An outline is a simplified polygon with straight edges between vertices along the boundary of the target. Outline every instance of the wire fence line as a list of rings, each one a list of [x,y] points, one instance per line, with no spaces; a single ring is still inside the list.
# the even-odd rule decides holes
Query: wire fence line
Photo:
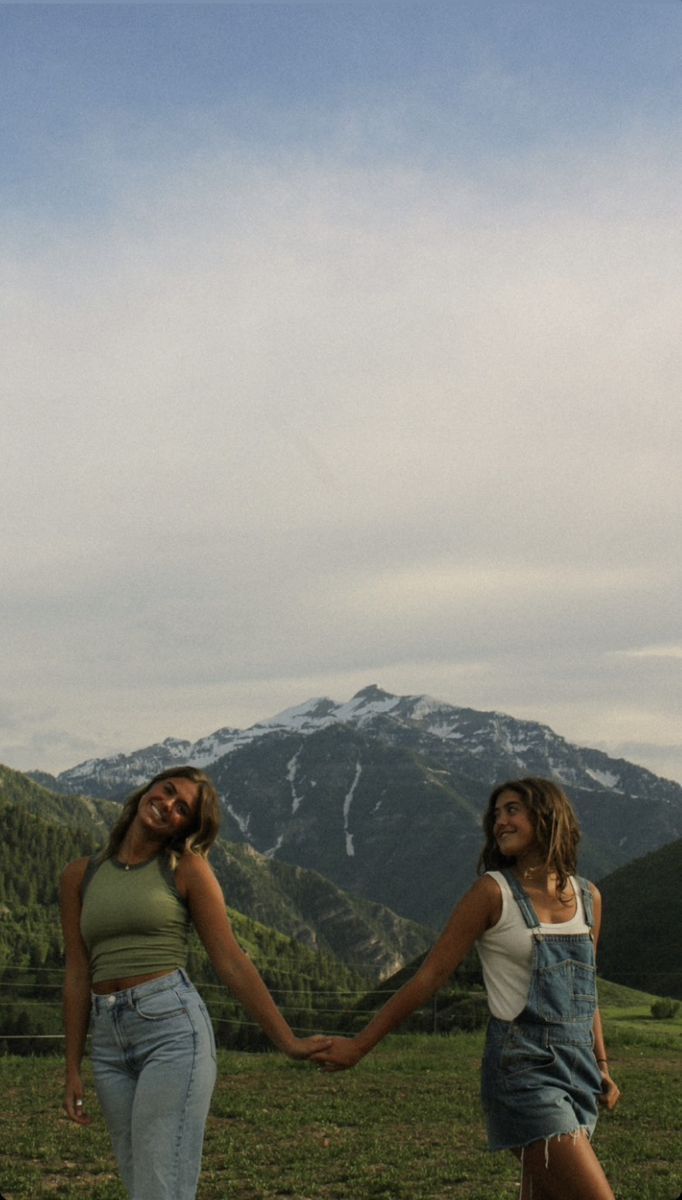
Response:
[[[360,1001],[373,991],[369,988],[342,993],[329,991],[318,992],[314,990],[293,992],[282,989],[271,989],[271,993],[283,1011],[292,1010],[300,1017],[304,1008],[307,1018],[320,1018],[316,1025],[302,1024],[295,1020],[290,1022],[294,1033],[306,1035],[337,1024],[339,1018],[370,1019],[377,1009],[354,1006],[350,1003],[344,1007],[322,1007],[317,1011],[312,1005],[300,1002],[328,998],[353,999]],[[5,996],[2,1000],[3,1010],[18,1009],[25,1014],[27,1009],[40,1009],[49,1015],[62,1013],[62,1000],[30,996]],[[259,1024],[245,1017],[224,1015],[219,1009],[210,1013],[214,1025],[245,1029],[260,1030]],[[0,1042],[44,1040],[63,1040],[64,1034],[60,1032],[22,1033],[0,1030]],[[205,984],[199,982],[199,988],[202,992],[208,989],[223,992],[225,1003],[239,1004],[225,987],[217,983]],[[465,990],[456,989],[460,999],[474,995],[480,1001],[483,995],[481,989]],[[436,1013],[438,998],[434,997],[418,1013]],[[399,988],[381,988],[382,1000],[396,994]],[[220,1001],[215,995],[207,997],[210,1010]],[[51,990],[61,990],[60,985],[40,985]]]
[[[7,1032],[0,1031],[0,1044],[63,1041],[65,1035],[60,1031],[49,1031],[51,1026],[61,1021],[63,985],[66,973],[64,967],[36,967],[8,963],[0,965],[0,1007],[7,1015]],[[387,987],[379,982],[362,987],[316,988],[314,982],[300,987],[300,973],[275,970],[274,975],[296,978],[298,987],[273,986],[268,990],[288,1018],[294,1032],[300,1035],[323,1031],[334,1032],[335,1026],[348,1033],[348,1020],[370,1019],[377,1009],[361,1004],[372,996],[387,1000],[399,991],[399,987]],[[250,1031],[260,1031],[258,1023],[238,1014],[230,1015],[229,1005],[240,1006],[238,1002],[219,981],[201,980],[196,984],[206,998],[214,1026],[231,1030],[242,1030],[248,1038]],[[443,1031],[443,1013],[453,1005],[467,1003],[478,1011],[484,1009],[484,992],[480,986],[458,986],[454,979],[450,988],[437,994],[417,1014],[422,1021],[431,1014],[430,1032]],[[657,971],[646,974],[649,980],[665,978],[668,983],[682,979],[682,971]],[[632,971],[620,976],[619,983],[640,978],[639,973]],[[34,1021],[37,1027],[35,1034],[28,1031]]]
[[[65,972],[65,966],[51,966],[24,964],[15,964],[0,961],[0,974],[4,974],[8,971],[14,971],[33,974],[47,974],[63,976]],[[355,972],[361,976],[367,976],[370,969],[367,962],[353,962],[340,959],[334,961],[340,968]],[[277,966],[272,968],[281,976],[288,976],[299,979],[307,968],[289,968]],[[265,965],[259,968],[266,972],[271,968]],[[260,961],[254,957],[254,961]]]
[[[66,969],[63,963],[59,965],[33,965],[29,963],[14,963],[0,960],[0,976],[4,976],[9,971],[34,975],[39,974],[46,974],[64,977],[66,973]],[[366,975],[368,971],[367,961],[354,963],[339,959],[337,962],[340,967],[356,971],[362,975]],[[682,978],[682,969],[670,970],[647,971],[648,976],[652,977],[670,976],[674,978]],[[303,969],[296,970],[277,966],[274,970],[280,975],[288,975],[300,979]],[[619,977],[633,977],[641,972],[619,972]],[[201,986],[223,986],[218,983],[213,982]],[[263,966],[262,970],[267,973],[269,966]]]

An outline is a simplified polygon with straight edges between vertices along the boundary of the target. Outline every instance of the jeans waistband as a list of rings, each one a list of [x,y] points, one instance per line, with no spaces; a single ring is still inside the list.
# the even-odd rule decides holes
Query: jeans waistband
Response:
[[[193,986],[186,972],[183,968],[179,968],[171,973],[135,986],[131,988],[104,994],[91,993],[93,1012],[110,1011],[114,1008],[134,1008],[136,1002],[146,996],[183,985],[189,987]]]

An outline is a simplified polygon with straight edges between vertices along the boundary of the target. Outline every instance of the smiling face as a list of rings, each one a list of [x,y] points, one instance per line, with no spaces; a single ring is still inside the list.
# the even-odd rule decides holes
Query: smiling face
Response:
[[[199,787],[194,781],[181,777],[171,777],[155,781],[141,798],[138,805],[137,816],[147,832],[164,841],[173,839],[183,835],[191,829],[195,822],[199,796]]]
[[[535,825],[528,808],[520,796],[511,790],[504,790],[497,796],[493,810],[493,835],[499,850],[505,857],[514,858],[527,855],[531,852],[539,849],[536,836]]]
[[[498,784],[491,794],[482,819],[485,841],[479,860],[479,872],[501,869],[522,858],[524,867],[543,865],[557,876],[560,892],[577,868],[577,848],[581,832],[570,801],[559,784],[552,780],[529,776]]]

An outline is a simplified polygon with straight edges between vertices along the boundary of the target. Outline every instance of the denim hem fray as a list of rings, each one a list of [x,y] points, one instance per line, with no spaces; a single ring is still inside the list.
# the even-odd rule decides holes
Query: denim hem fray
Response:
[[[583,1134],[591,1141],[596,1128],[596,1120],[592,1125],[584,1124],[578,1125],[573,1129],[551,1132],[545,1135],[533,1136],[523,1142],[515,1141],[507,1141],[493,1145],[489,1143],[487,1149],[492,1153],[498,1153],[506,1151],[517,1151],[522,1152],[530,1146],[540,1142],[545,1142],[546,1147],[550,1141],[563,1137],[570,1137],[576,1140],[579,1135]]]
[[[570,1137],[575,1144],[581,1135],[586,1135],[590,1141],[594,1130],[587,1126],[579,1126],[574,1130],[567,1133],[560,1133],[549,1135],[543,1139],[536,1139],[520,1147],[521,1177],[520,1191],[523,1196],[524,1188],[524,1161],[525,1151],[532,1145],[544,1140],[545,1146],[545,1168],[549,1170],[549,1145],[550,1141],[563,1137]],[[533,1192],[532,1178],[529,1182],[529,1200],[532,1200]]]

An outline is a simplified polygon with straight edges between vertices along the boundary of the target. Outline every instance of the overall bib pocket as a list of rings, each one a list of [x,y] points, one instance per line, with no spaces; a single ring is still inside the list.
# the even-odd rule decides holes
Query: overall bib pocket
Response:
[[[574,958],[566,958],[562,961],[540,966],[537,973],[537,989],[538,1011],[542,1019],[548,1022],[572,1022],[590,1020],[594,1014],[596,1003],[596,970],[594,966]]]

